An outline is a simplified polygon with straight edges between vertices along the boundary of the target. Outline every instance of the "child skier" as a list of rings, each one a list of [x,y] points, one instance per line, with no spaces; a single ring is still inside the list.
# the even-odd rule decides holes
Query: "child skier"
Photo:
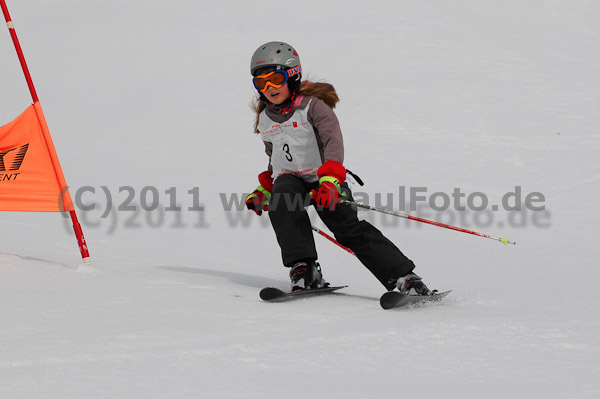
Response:
[[[284,266],[290,268],[291,290],[318,288],[327,286],[318,263],[311,223],[304,207],[315,204],[318,216],[333,233],[339,243],[351,249],[367,269],[390,291],[396,288],[403,293],[413,295],[431,295],[432,293],[417,275],[412,272],[416,265],[377,229],[366,221],[359,221],[356,209],[339,201],[343,198],[352,202],[352,194],[346,182],[342,133],[336,116],[332,110],[339,100],[332,84],[301,82],[302,68],[298,54],[291,45],[281,42],[269,42],[259,47],[252,56],[250,70],[258,96],[253,105],[256,112],[255,133],[261,135],[269,161],[267,170],[258,175],[260,185],[246,199],[246,207],[259,215],[267,210],[281,250]]]

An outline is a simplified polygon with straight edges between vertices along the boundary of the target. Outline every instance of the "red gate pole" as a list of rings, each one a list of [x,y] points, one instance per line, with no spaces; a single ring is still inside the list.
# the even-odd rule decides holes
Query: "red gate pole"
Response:
[[[15,29],[5,2],[5,0],[0,0],[0,4],[15,48],[33,100],[34,104],[39,102],[37,94],[19,42]],[[75,211],[74,209],[69,211],[73,223],[73,227],[84,264],[91,264],[91,260],[85,239]],[[54,168],[62,188],[67,187],[60,166],[55,164]],[[43,115],[38,115],[38,118],[42,117],[43,120]],[[42,127],[47,130],[47,125]],[[37,108],[41,110],[41,106]]]

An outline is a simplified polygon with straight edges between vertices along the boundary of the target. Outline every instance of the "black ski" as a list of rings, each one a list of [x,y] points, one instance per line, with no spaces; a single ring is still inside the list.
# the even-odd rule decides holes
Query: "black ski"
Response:
[[[448,291],[431,295],[407,295],[403,294],[398,291],[390,291],[383,294],[380,299],[380,304],[383,309],[389,309],[401,307],[409,305],[419,305],[430,302],[436,302],[440,301],[452,291]]]
[[[346,286],[328,286],[323,288],[299,290],[288,292],[284,291],[280,289],[272,287],[263,288],[260,292],[260,297],[262,300],[274,302],[280,302],[303,298],[305,297],[326,294],[331,293],[340,289],[348,287]]]

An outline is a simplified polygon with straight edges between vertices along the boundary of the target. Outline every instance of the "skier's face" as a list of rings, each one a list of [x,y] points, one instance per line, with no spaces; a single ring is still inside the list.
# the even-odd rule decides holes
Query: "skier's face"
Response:
[[[290,98],[290,93],[289,88],[287,82],[280,88],[275,88],[271,86],[268,87],[263,94],[264,94],[267,99],[272,103],[276,105],[280,105]]]

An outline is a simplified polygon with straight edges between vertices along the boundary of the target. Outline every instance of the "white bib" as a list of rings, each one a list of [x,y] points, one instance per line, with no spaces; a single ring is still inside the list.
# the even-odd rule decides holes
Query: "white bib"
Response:
[[[299,177],[308,182],[318,182],[317,169],[322,165],[322,161],[314,130],[307,117],[311,99],[306,107],[295,111],[290,119],[280,124],[275,122],[268,117],[264,111],[260,114],[258,127],[263,141],[272,143],[271,165],[273,169],[273,180],[284,174],[292,174]]]

